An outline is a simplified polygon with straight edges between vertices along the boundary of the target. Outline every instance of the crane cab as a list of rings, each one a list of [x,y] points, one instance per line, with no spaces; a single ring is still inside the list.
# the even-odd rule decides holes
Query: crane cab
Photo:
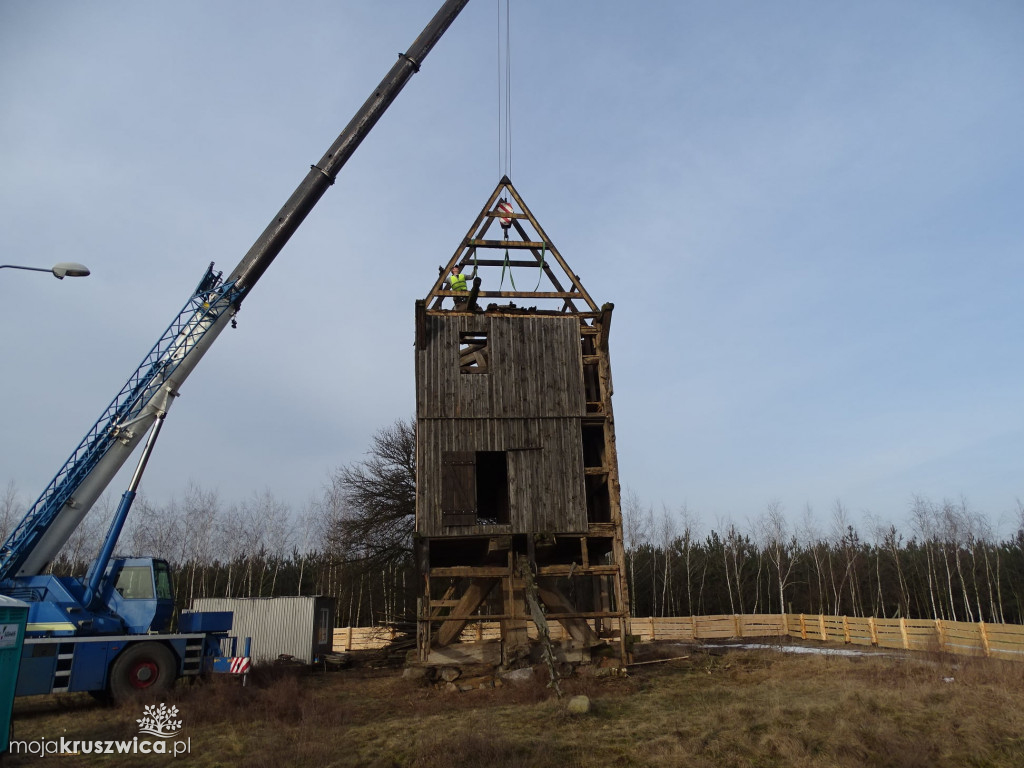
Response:
[[[122,619],[129,634],[142,634],[167,631],[174,610],[174,597],[170,567],[165,560],[151,558],[113,558],[108,565],[97,598],[113,614]]]

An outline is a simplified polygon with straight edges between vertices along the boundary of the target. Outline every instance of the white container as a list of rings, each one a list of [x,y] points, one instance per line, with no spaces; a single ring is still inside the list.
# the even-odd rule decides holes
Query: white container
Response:
[[[249,636],[252,640],[250,655],[254,663],[273,662],[286,653],[298,661],[309,664],[315,663],[332,651],[334,616],[334,598],[317,596],[311,597],[238,598],[200,598],[193,601],[192,611],[231,611],[233,616],[231,635],[238,638],[237,652],[240,656],[244,651],[244,639]]]

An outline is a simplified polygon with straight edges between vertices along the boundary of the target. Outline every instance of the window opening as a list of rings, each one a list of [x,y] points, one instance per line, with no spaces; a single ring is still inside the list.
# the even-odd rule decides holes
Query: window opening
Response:
[[[488,331],[475,331],[473,332],[459,332],[459,358],[460,372],[469,374],[476,373],[487,373],[489,360]]]
[[[442,460],[442,526],[508,525],[510,521],[508,468],[507,453],[502,451],[482,451],[478,452],[446,452]]]
[[[509,523],[509,502],[507,452],[477,452],[477,516],[479,525],[501,525]]]
[[[585,468],[600,468],[604,467],[605,440],[603,424],[582,424],[582,439],[584,462]]]

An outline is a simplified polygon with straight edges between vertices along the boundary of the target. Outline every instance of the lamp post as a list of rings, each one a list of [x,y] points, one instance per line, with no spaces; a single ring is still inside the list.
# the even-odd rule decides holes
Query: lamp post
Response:
[[[55,265],[51,268],[41,268],[6,264],[0,265],[0,269],[5,268],[11,268],[52,273],[57,279],[62,279],[66,276],[75,277],[84,277],[90,275],[90,270],[82,264],[71,262],[62,262]]]

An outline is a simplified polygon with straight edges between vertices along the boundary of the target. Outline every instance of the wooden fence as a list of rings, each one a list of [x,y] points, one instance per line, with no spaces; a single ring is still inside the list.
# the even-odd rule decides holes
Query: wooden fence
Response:
[[[657,640],[694,641],[716,639],[794,638],[803,640],[919,651],[930,651],[1024,661],[1024,625],[957,622],[937,620],[859,618],[840,616],[792,614],[757,614],[678,617],[631,618],[631,632],[641,642]],[[380,627],[348,627],[334,629],[333,647],[335,651],[379,649],[390,643],[394,635],[389,629]],[[467,625],[459,639],[463,642],[497,640],[501,636],[498,621],[480,621]],[[553,640],[560,640],[563,633],[562,626],[553,623],[550,629]],[[536,637],[536,629],[531,622],[527,627],[531,637]]]

